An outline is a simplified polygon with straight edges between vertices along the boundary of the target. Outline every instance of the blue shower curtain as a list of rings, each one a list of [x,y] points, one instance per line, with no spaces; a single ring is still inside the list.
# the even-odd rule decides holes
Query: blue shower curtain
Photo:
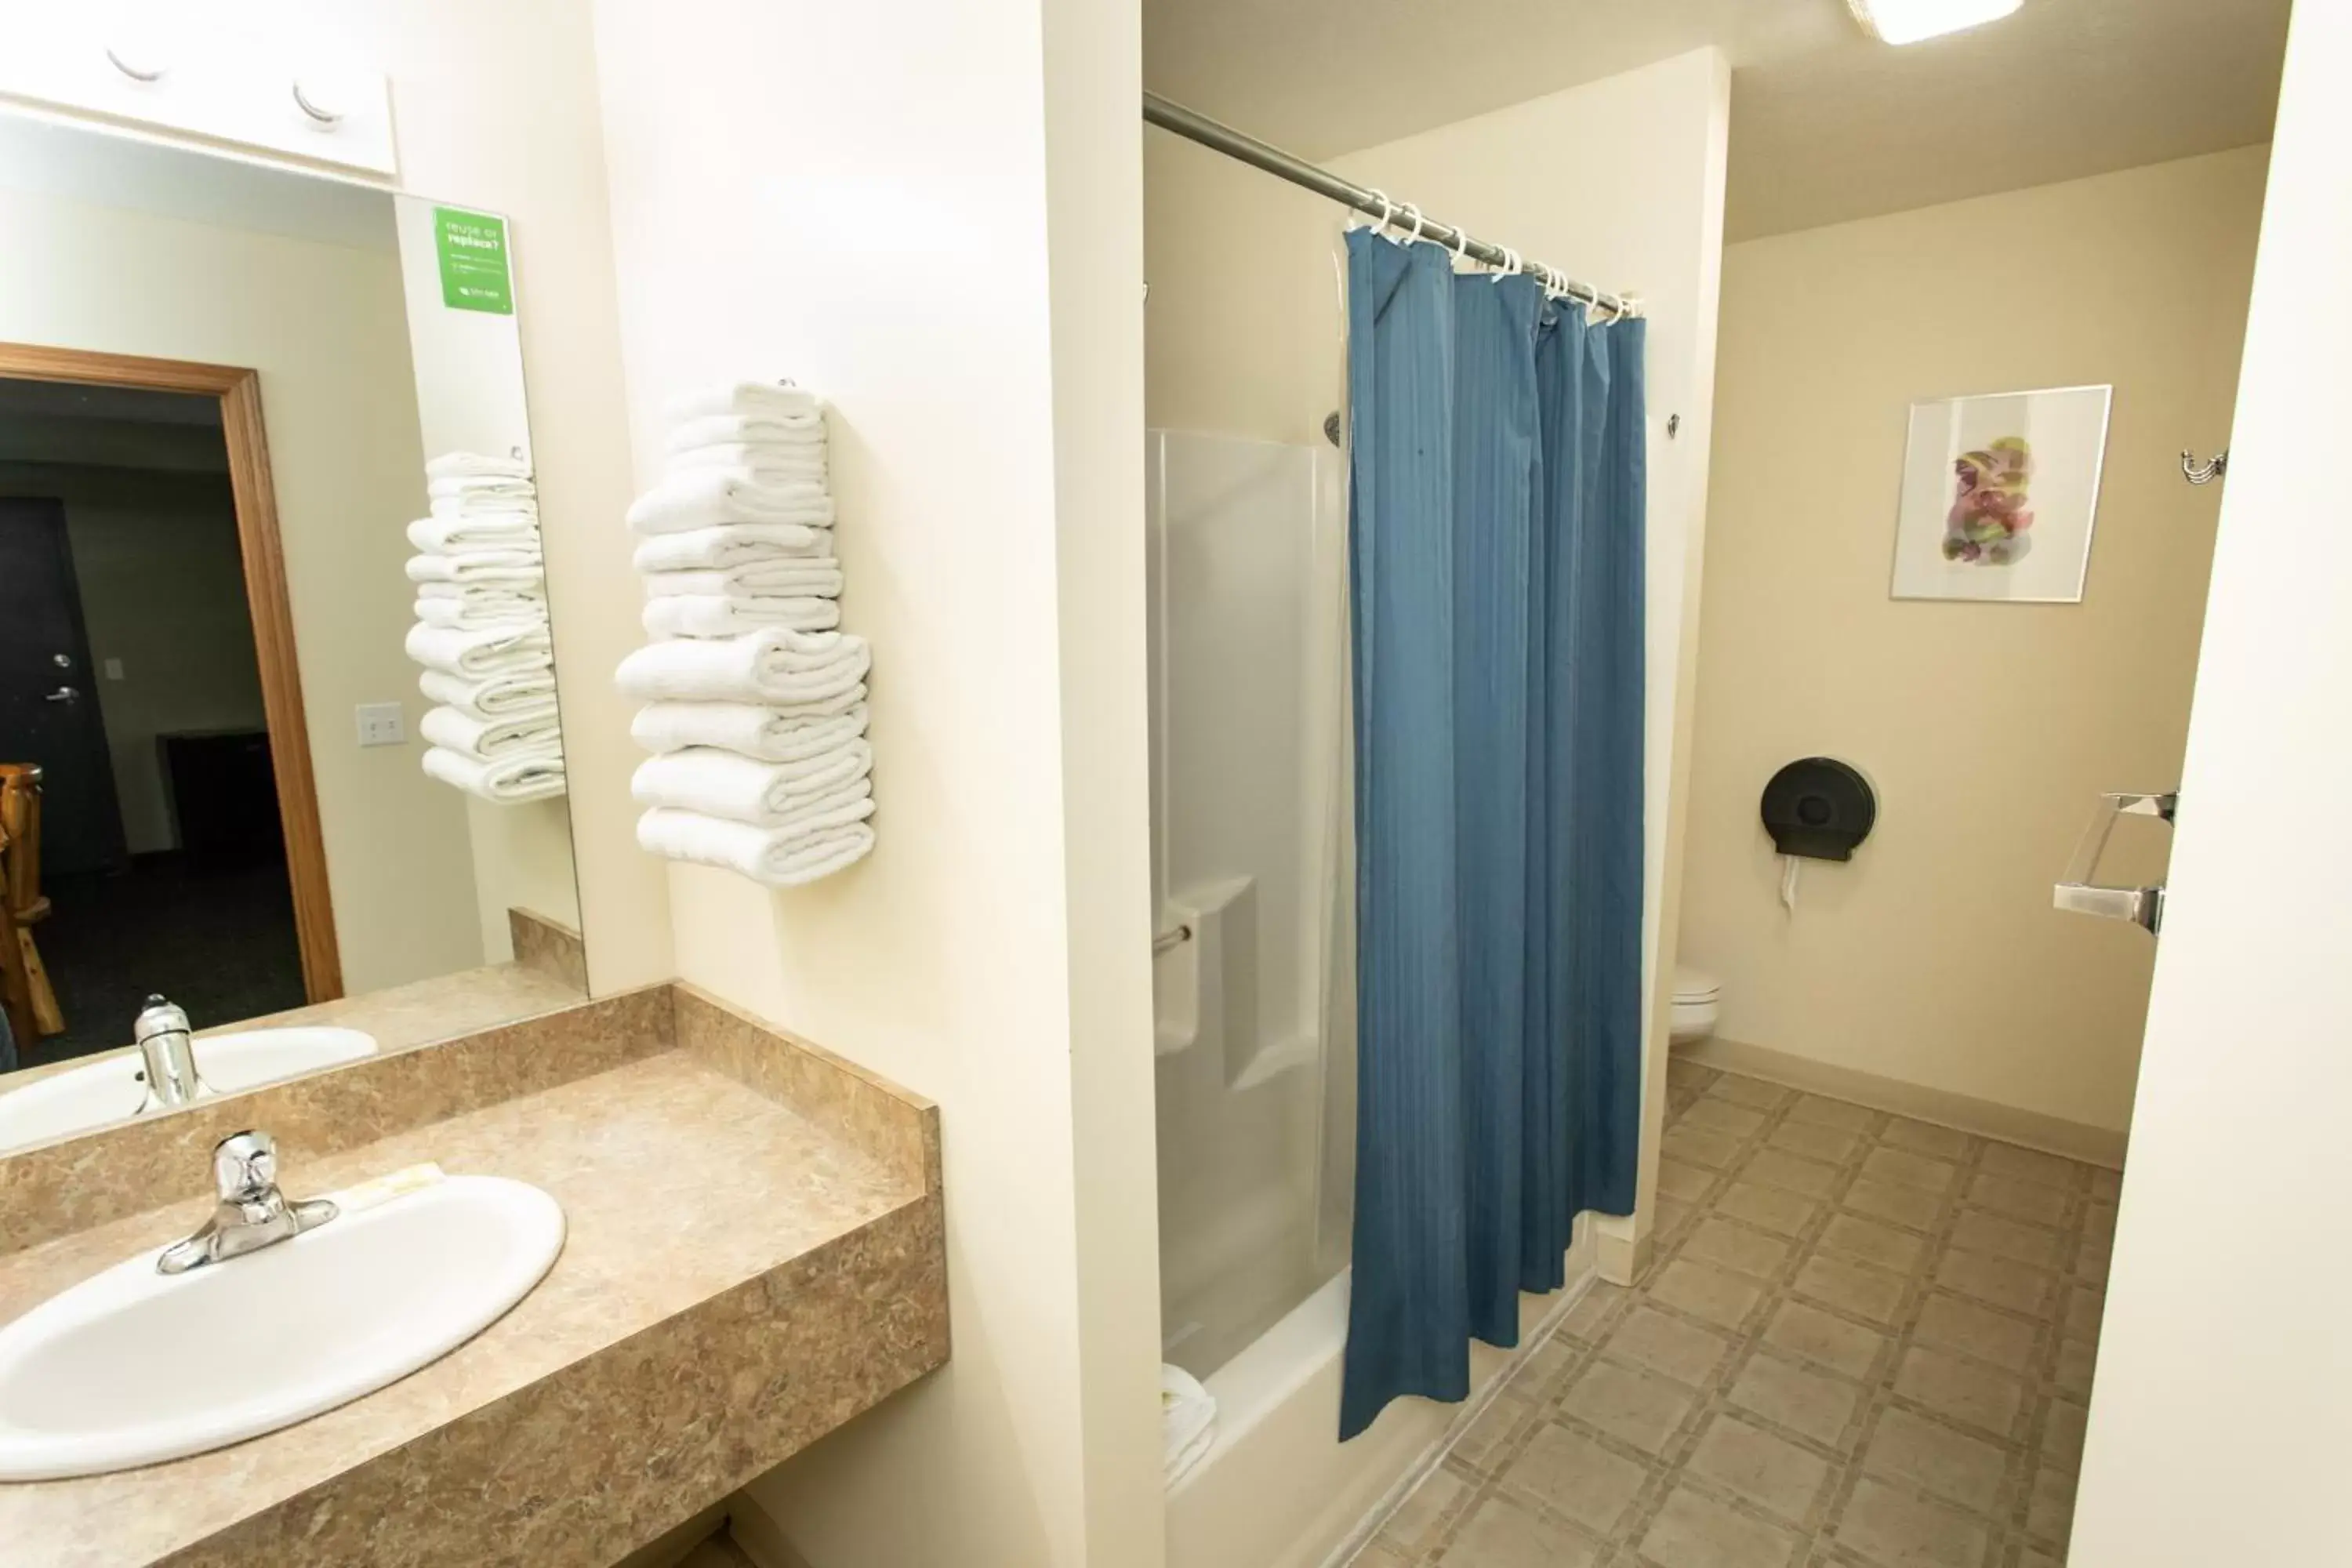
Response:
[[[1359,1082],[1353,1273],[1339,1435],[1354,1436],[1396,1395],[1467,1396],[1469,1338],[1516,1344],[1518,1292],[1557,1289],[1576,1213],[1633,1211],[1640,1095],[1644,496],[1643,322],[1588,325],[1580,308],[1548,300],[1528,277],[1456,276],[1443,247],[1400,245],[1363,229],[1348,235],[1351,474],[1349,556],[1357,861]]]

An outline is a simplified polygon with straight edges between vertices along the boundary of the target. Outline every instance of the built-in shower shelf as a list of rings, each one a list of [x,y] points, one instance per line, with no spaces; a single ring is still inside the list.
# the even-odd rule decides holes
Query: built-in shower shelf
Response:
[[[1244,1068],[1233,1080],[1231,1087],[1236,1091],[1244,1091],[1263,1085],[1290,1071],[1315,1067],[1319,1057],[1319,1042],[1314,1036],[1300,1036],[1257,1049]]]

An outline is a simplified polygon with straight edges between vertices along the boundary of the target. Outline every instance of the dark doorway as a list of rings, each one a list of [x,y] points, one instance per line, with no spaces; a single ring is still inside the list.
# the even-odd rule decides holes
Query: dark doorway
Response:
[[[121,869],[128,856],[62,504],[55,499],[0,499],[0,761],[35,763],[45,771],[43,864],[51,877]]]

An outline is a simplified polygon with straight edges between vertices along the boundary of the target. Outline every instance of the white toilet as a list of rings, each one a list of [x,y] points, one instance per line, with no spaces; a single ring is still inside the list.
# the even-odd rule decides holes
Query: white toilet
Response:
[[[1670,1038],[1672,1046],[1681,1046],[1703,1040],[1713,1034],[1718,1018],[1720,983],[1715,976],[1695,967],[1678,964],[1675,969]]]

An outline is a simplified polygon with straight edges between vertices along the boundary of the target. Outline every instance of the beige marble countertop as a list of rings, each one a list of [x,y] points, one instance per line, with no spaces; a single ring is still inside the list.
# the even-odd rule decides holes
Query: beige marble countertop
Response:
[[[379,1392],[299,1425],[213,1453],[107,1477],[0,1486],[0,1558],[14,1568],[123,1568],[146,1563],[607,1564],[946,1357],[946,1319],[933,1112],[848,1066],[679,987],[669,1035],[633,1059],[328,1153],[289,1150],[280,1179],[292,1196],[334,1189],[418,1162],[538,1184],[563,1205],[565,1248],[546,1279],[504,1318],[450,1355]],[[108,1265],[194,1228],[210,1205],[195,1195],[0,1254],[0,1322]],[[185,1347],[192,1355],[268,1355],[257,1344]]]
[[[457,972],[214,1028],[198,1028],[195,1037],[237,1030],[327,1025],[359,1028],[373,1036],[383,1052],[454,1037],[497,1025],[580,1004],[585,997],[581,988],[539,967],[510,962]]]

